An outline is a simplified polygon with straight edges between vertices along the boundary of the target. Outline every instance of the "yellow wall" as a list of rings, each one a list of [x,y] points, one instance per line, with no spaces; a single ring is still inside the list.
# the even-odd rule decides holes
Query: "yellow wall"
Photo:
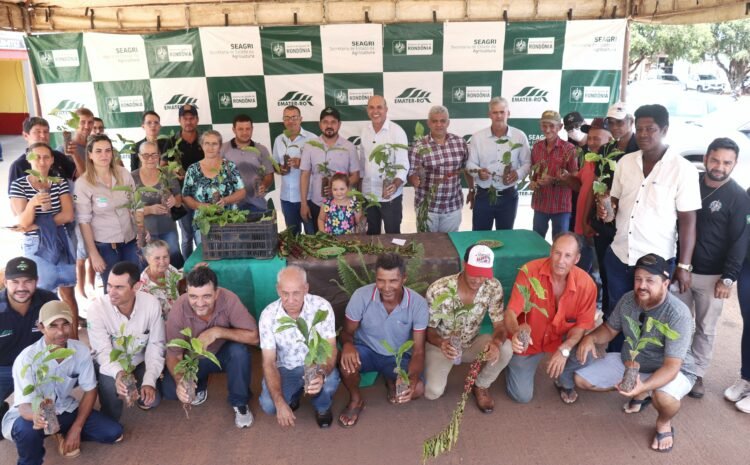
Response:
[[[22,60],[0,60],[0,113],[28,113],[26,97],[26,91],[23,77]]]

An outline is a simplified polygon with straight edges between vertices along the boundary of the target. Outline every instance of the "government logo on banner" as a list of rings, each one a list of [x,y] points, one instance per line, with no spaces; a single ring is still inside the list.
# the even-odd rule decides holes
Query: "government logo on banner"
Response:
[[[277,106],[284,107],[292,105],[299,106],[314,106],[312,102],[313,96],[302,92],[293,90],[288,92],[282,97],[277,101]]]
[[[174,94],[164,105],[164,110],[176,110],[184,105],[189,104],[193,106],[197,109],[200,107],[197,104],[198,100],[197,98],[181,94]]]
[[[173,44],[171,45],[164,45],[156,47],[155,52],[156,61],[161,63],[176,62],[193,62],[193,50],[191,44]]]
[[[547,98],[549,91],[544,89],[532,86],[524,87],[520,92],[512,96],[511,101],[514,102],[546,102],[550,101]]]
[[[492,86],[454,86],[452,90],[452,103],[488,103],[492,97]]]
[[[64,49],[62,50],[44,50],[38,53],[39,62],[42,66],[47,67],[63,68],[64,67],[76,67],[80,66],[80,62],[78,52],[76,49]]]
[[[218,95],[219,109],[245,108],[257,108],[258,106],[257,92],[253,91],[247,92],[220,92]]]
[[[570,103],[610,103],[610,88],[607,86],[572,86],[570,89],[570,97],[569,99]]]
[[[288,41],[286,42],[273,42],[271,48],[273,58],[280,59],[307,59],[312,58],[312,45],[311,41]]]
[[[431,92],[426,90],[412,87],[403,90],[399,95],[394,98],[394,103],[399,104],[422,103],[432,103],[430,100]]]
[[[395,56],[426,56],[433,55],[434,46],[433,45],[433,40],[429,39],[422,40],[392,40],[392,54]]]
[[[59,111],[64,112],[73,112],[78,109],[84,107],[84,104],[73,100],[64,99],[60,101],[52,108]]]
[[[128,96],[106,97],[107,112],[111,113],[119,113],[136,112],[141,113],[146,110],[143,95],[134,95],[132,96]]]
[[[334,92],[334,98],[337,105],[343,106],[366,105],[371,97],[375,95],[374,89],[370,88],[363,88],[361,89],[336,89]]]
[[[513,54],[527,54],[531,55],[546,54],[554,54],[555,48],[555,37],[532,37],[528,38],[516,38],[514,41]]]

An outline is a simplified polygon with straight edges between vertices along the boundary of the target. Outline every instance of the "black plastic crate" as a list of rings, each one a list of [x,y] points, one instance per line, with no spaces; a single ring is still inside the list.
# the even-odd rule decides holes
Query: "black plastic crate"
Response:
[[[228,224],[224,226],[212,225],[208,235],[203,238],[203,260],[215,260],[225,258],[247,258],[270,259],[277,253],[278,245],[278,229],[275,209],[272,212],[273,220],[257,221],[264,215],[252,213],[247,217],[251,222],[244,223]]]

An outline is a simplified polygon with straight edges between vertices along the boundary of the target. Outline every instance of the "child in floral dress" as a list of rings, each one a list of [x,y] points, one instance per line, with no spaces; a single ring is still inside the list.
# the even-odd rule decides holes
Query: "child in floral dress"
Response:
[[[327,234],[336,235],[351,234],[355,232],[356,226],[362,219],[362,214],[355,199],[348,196],[349,188],[349,179],[347,173],[336,173],[331,179],[331,190],[332,198],[326,198],[323,202],[317,221],[319,230],[326,232]]]

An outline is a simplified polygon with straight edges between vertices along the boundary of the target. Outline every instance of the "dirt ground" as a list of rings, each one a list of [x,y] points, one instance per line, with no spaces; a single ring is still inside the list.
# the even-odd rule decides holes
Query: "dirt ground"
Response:
[[[620,409],[625,400],[617,393],[581,393],[578,403],[568,406],[561,402],[550,380],[541,371],[537,374],[534,400],[528,405],[515,404],[504,394],[504,375],[490,388],[496,402],[495,412],[488,415],[479,412],[470,397],[456,448],[450,453],[431,462],[435,464],[555,464],[699,464],[746,465],[750,463],[749,416],[741,413],[722,397],[723,390],[734,381],[738,371],[741,322],[736,295],[727,302],[719,328],[714,361],[705,381],[707,392],[702,400],[686,398],[675,422],[675,449],[669,454],[656,453],[648,449],[654,434],[655,410],[651,407],[637,415],[625,415]],[[354,463],[363,465],[420,464],[422,441],[440,430],[447,422],[459,396],[468,365],[454,369],[445,395],[437,401],[419,400],[403,406],[389,406],[381,381],[363,391],[367,404],[359,423],[352,429],[345,429],[335,424],[328,430],[320,430],[316,425],[310,403],[305,399],[297,413],[297,425],[292,429],[281,429],[274,418],[260,411],[257,401],[261,383],[260,354],[256,351],[253,359],[252,398],[251,407],[256,419],[251,429],[238,430],[233,423],[233,412],[226,402],[226,379],[222,374],[211,378],[207,403],[193,409],[189,421],[177,402],[164,401],[158,409],[148,412],[133,408],[126,411],[122,419],[126,432],[124,443],[114,445],[83,443],[81,456],[73,461],[61,458],[53,447],[52,438],[46,441],[48,464],[92,464],[206,465],[210,464],[279,465],[333,465]],[[0,443],[0,464],[9,465],[18,459],[12,442],[3,439]],[[348,399],[343,385],[334,400],[334,413],[340,412]]]

